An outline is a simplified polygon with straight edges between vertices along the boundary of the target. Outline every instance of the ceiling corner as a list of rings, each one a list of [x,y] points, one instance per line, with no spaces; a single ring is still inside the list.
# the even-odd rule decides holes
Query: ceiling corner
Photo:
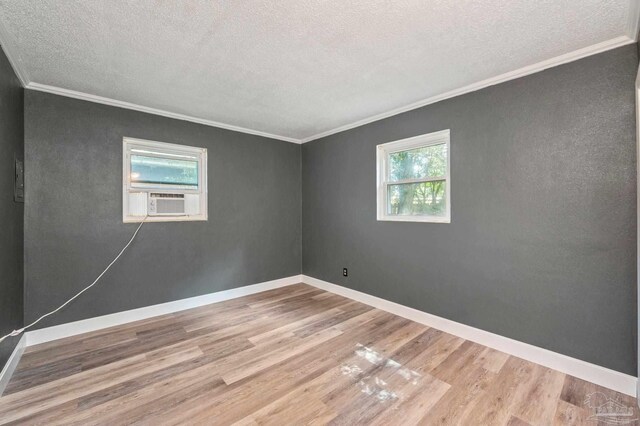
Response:
[[[19,52],[14,43],[13,38],[6,28],[3,21],[0,18],[0,45],[23,87],[27,87],[30,82],[30,79],[22,63]]]
[[[626,26],[626,32],[627,36],[635,42],[639,41],[638,40],[638,33],[640,29],[640,1],[636,0],[630,0],[629,12],[628,19]]]

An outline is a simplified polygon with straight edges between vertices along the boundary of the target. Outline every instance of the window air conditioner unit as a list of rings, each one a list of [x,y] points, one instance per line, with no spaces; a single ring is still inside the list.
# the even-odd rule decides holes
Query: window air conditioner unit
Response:
[[[156,222],[165,221],[182,221],[207,220],[207,150],[203,148],[136,139],[125,137],[123,141],[123,222],[137,222],[146,217],[148,221]]]
[[[148,199],[148,216],[173,216],[184,215],[186,214],[185,203],[185,194],[165,193],[150,193]]]

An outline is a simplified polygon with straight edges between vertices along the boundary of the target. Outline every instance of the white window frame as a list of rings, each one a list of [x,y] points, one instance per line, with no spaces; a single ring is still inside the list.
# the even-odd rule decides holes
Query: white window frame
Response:
[[[148,216],[146,222],[207,221],[208,219],[207,161],[207,149],[183,145],[124,137],[123,142],[123,223],[138,222],[145,216],[129,215],[129,194],[137,192],[156,193],[174,193],[199,195],[199,214],[195,215],[165,216]],[[146,150],[163,154],[157,157],[175,156],[177,158],[184,155],[197,158],[198,164],[198,185],[196,189],[189,185],[172,185],[131,183],[131,153],[136,150]]]
[[[450,129],[440,131],[422,135],[378,145],[377,148],[377,221],[384,221],[415,222],[451,223],[451,178],[450,180],[451,168]],[[388,185],[426,182],[436,180],[445,180],[446,184],[445,186],[446,208],[444,216],[422,215],[388,215],[387,209]],[[405,151],[440,144],[446,144],[447,150],[447,172],[445,176],[436,178],[412,179],[408,179],[391,182],[388,181],[389,171],[388,159],[390,154],[401,151]]]

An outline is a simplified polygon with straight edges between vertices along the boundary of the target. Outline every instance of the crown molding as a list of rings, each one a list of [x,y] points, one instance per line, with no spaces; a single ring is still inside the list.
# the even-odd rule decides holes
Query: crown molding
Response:
[[[72,98],[118,107],[166,117],[181,120],[192,122],[218,128],[275,139],[297,144],[302,143],[297,139],[288,137],[245,128],[237,126],[182,114],[172,112],[118,100],[86,93],[43,84],[31,82],[25,88],[31,90],[49,93]]]
[[[434,96],[382,113],[351,123],[301,139],[305,143],[361,126],[435,103],[482,89],[491,86],[539,72],[544,70],[623,46],[636,42],[634,38],[624,35],[571,52],[512,71]]]
[[[55,94],[63,96],[143,112],[175,119],[182,120],[224,129],[293,143],[300,144],[301,140],[242,127],[186,115],[144,106],[127,102],[81,92],[49,85],[32,82],[22,63],[19,53],[12,35],[6,28],[0,17],[0,45],[22,85],[26,89]]]
[[[63,88],[32,82],[22,62],[14,40],[0,18],[0,44],[14,71],[24,87],[28,89],[129,109],[229,130],[299,144],[308,142],[358,127],[451,98],[476,91],[494,85],[536,73],[540,71],[633,43],[638,42],[638,33],[640,29],[640,0],[630,0],[629,10],[624,35],[518,69],[437,95],[382,113],[378,114],[332,129],[303,138],[296,138],[278,135],[219,122],[144,106],[127,102]]]

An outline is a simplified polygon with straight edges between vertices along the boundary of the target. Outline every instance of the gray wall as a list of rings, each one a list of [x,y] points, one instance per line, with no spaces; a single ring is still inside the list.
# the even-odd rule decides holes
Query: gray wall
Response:
[[[425,107],[303,145],[303,273],[489,331],[630,374],[636,374],[636,186],[634,82],[638,66],[635,44]],[[452,224],[376,222],[376,144],[451,128],[451,154]],[[349,267],[349,278],[341,277],[342,267]]]
[[[636,46],[629,46],[445,101],[303,145],[301,190],[300,146],[146,114],[30,91],[25,94],[25,150],[27,169],[27,201],[25,215],[25,317],[26,322],[57,306],[96,277],[132,234],[136,225],[121,223],[121,142],[123,135],[209,148],[209,222],[146,224],[138,239],[98,287],[42,326],[61,323],[293,275],[300,273],[302,235],[304,273],[480,328],[634,375],[636,362],[636,220],[634,81],[638,63]],[[375,217],[375,145],[446,128],[451,128],[452,182],[452,224],[376,222]],[[20,139],[19,113],[5,121],[11,130],[0,142]],[[20,291],[2,297],[3,313],[19,305]],[[20,220],[19,205],[1,203],[0,214]],[[19,258],[3,257],[0,266],[10,265],[19,284]],[[7,93],[4,81],[0,94],[20,92],[14,78]],[[341,277],[342,266],[349,267],[350,277]],[[20,324],[18,312],[8,320]],[[11,249],[19,253],[19,237]],[[22,231],[17,223],[12,238]]]
[[[57,324],[299,274],[301,267],[301,228],[300,145],[293,144],[128,110],[26,90],[25,95],[25,143],[27,196],[25,214],[25,321],[29,321],[62,303],[93,280],[127,242],[137,225],[122,223],[122,137],[126,136],[208,148],[209,218],[208,222],[150,223],[144,225],[137,239],[97,286],[41,326]]]
[[[0,230],[0,335],[5,335],[14,329],[22,327],[23,310],[23,204],[13,202],[14,186],[14,156],[23,157],[23,90],[4,53],[0,49],[0,221],[1,225]],[[13,337],[0,343],[0,371],[20,338]]]

